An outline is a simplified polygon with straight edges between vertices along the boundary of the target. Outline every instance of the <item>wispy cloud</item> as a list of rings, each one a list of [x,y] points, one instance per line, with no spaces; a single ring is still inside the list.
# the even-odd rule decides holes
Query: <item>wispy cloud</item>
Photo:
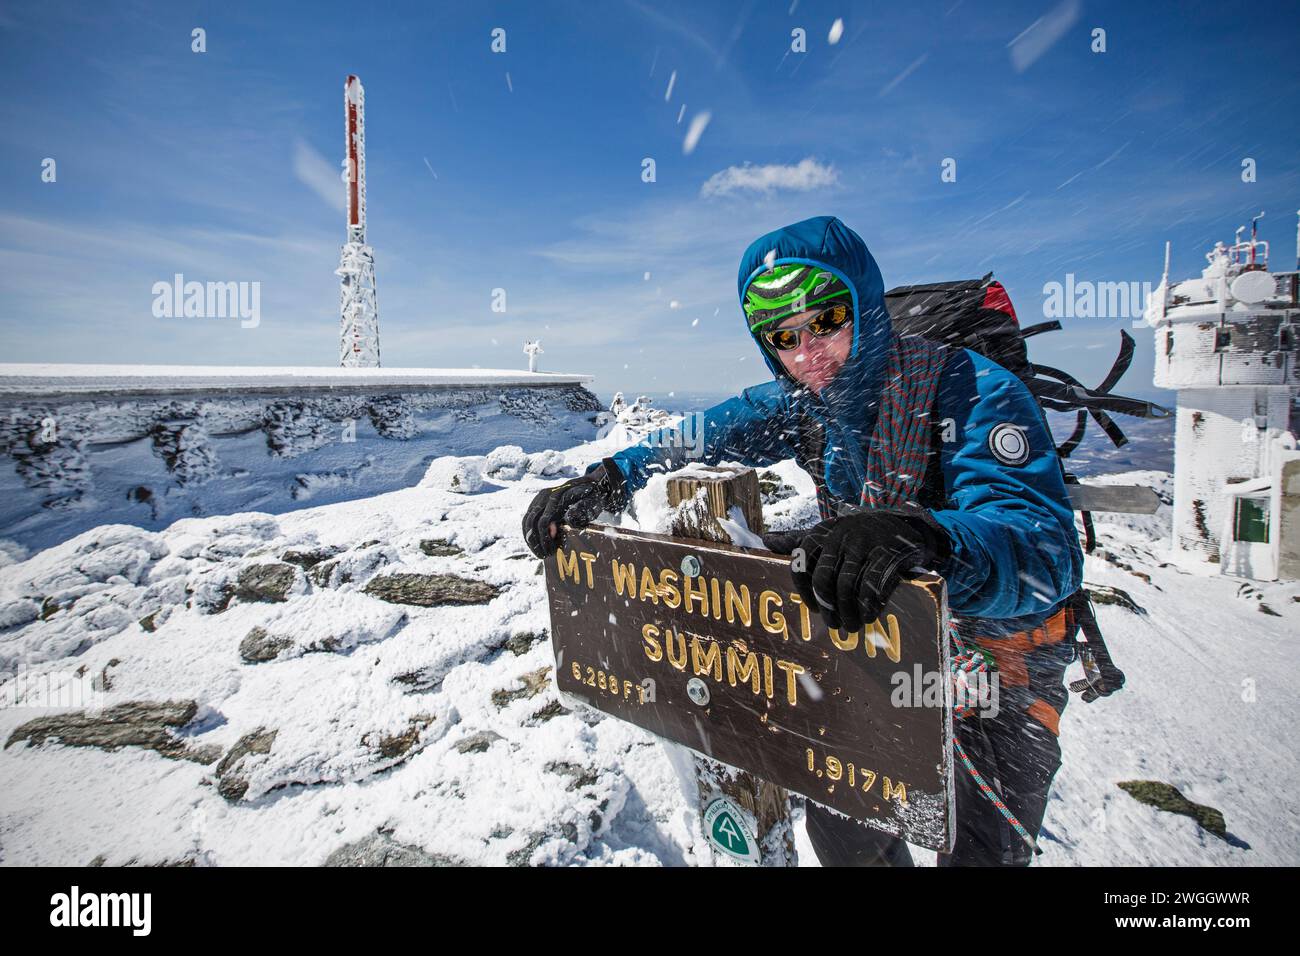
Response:
[[[701,188],[701,197],[724,196],[740,192],[755,192],[767,195],[777,190],[805,191],[838,184],[838,173],[832,165],[820,163],[816,158],[808,157],[796,164],[786,165],[777,164],[757,165],[746,163],[740,166],[732,166],[711,175]]]
[[[338,212],[342,213],[345,208],[345,193],[341,177],[341,167],[335,169],[323,156],[300,138],[295,144],[294,155],[294,172],[298,179]]]
[[[1078,19],[1081,11],[1079,0],[1065,0],[1035,21],[1008,44],[1013,68],[1018,72],[1024,72],[1062,38]]]

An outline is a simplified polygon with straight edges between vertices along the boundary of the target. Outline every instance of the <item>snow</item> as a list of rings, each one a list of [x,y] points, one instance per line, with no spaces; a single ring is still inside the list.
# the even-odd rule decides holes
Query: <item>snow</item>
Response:
[[[764,548],[762,538],[750,529],[744,514],[739,506],[733,505],[728,510],[729,517],[718,519],[718,523],[729,536],[733,544],[744,547],[759,548]]]
[[[11,548],[0,575],[0,649],[11,678],[0,687],[0,739],[49,710],[33,706],[57,680],[89,683],[101,708],[136,701],[194,700],[198,714],[180,733],[195,759],[176,759],[133,746],[116,750],[14,742],[0,752],[0,862],[11,865],[160,863],[318,865],[338,850],[378,836],[436,857],[470,864],[685,865],[711,862],[669,750],[639,729],[589,711],[566,711],[554,690],[545,581],[520,540],[520,516],[537,490],[617,449],[614,438],[547,453],[548,477],[532,470],[538,456],[503,447],[481,458],[497,470],[473,495],[429,484],[277,515],[250,513],[180,520],[158,531],[108,524],[30,556]],[[1145,615],[1111,603],[1097,608],[1111,653],[1129,678],[1125,690],[1090,705],[1073,698],[1061,721],[1064,764],[1052,788],[1037,865],[1294,865],[1300,861],[1300,763],[1292,739],[1300,585],[1253,585],[1221,577],[1213,566],[1169,563],[1167,505],[1155,516],[1101,516],[1097,533],[1106,551],[1087,559],[1086,581],[1127,591]],[[458,574],[502,589],[484,604],[431,607],[386,604],[365,591],[369,580],[393,573]],[[1218,840],[1187,819],[1139,804],[1115,785],[1129,779],[1159,779],[1224,812],[1231,841]],[[245,569],[279,561],[287,552],[317,554],[321,562],[294,574],[286,601],[221,600]],[[765,506],[768,527],[804,526],[816,519],[811,482],[791,461],[769,469],[796,492]],[[657,530],[668,512],[665,475],[657,475],[617,523]],[[275,657],[249,664],[239,648],[254,627],[282,640]],[[1168,474],[1145,472],[1112,478],[1169,489]],[[817,864],[799,823],[796,838],[803,865]],[[212,757],[245,742],[221,775]],[[155,610],[152,632],[137,623]]]

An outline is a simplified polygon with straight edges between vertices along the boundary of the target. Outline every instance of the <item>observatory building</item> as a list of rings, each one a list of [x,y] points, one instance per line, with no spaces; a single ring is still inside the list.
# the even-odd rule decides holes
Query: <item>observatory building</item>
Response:
[[[1257,238],[1257,216],[1245,241],[1239,228],[1233,244],[1215,243],[1200,277],[1170,284],[1168,244],[1163,279],[1149,299],[1145,316],[1155,335],[1155,385],[1177,391],[1173,549],[1219,563],[1221,573],[1261,580],[1300,579],[1300,455],[1295,438],[1300,434],[1300,352],[1296,343],[1300,332],[1299,271],[1270,272],[1268,243]]]

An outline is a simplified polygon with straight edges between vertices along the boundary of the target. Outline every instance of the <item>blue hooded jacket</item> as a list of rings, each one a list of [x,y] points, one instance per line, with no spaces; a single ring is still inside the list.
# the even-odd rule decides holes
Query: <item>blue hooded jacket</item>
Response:
[[[943,436],[935,462],[942,469],[943,506],[931,511],[952,539],[951,558],[935,570],[947,580],[951,611],[965,618],[1016,619],[1016,627],[1032,626],[1050,614],[1081,585],[1082,556],[1054,442],[1036,400],[1013,374],[980,354],[956,348],[944,363],[932,412]],[[732,461],[757,468],[796,456],[797,417],[809,414],[822,424],[826,437],[822,478],[833,500],[858,503],[892,336],[880,271],[863,240],[835,217],[810,218],[770,233],[753,242],[742,257],[737,282],[742,303],[748,283],[775,264],[798,262],[815,264],[837,275],[852,291],[855,320],[850,356],[819,396],[800,386],[754,337],[775,380],[754,386],[704,412],[702,437],[683,424],[665,429],[612,456],[632,490],[642,488],[652,473],[685,465],[683,449],[699,446],[704,463]],[[998,454],[990,439],[995,432],[1022,435],[1029,452],[1023,463]]]

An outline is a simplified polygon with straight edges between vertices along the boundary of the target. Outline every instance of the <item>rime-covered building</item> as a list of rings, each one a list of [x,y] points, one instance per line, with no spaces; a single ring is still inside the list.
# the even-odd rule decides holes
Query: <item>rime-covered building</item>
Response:
[[[1256,218],[1247,241],[1239,228],[1234,244],[1215,243],[1201,277],[1169,284],[1167,248],[1164,278],[1147,305],[1146,318],[1155,330],[1155,385],[1177,391],[1173,549],[1219,562],[1223,573],[1264,580],[1300,578],[1300,459],[1295,438],[1300,434],[1300,353],[1296,342],[1300,331],[1299,272],[1269,272],[1268,243],[1256,238]]]

